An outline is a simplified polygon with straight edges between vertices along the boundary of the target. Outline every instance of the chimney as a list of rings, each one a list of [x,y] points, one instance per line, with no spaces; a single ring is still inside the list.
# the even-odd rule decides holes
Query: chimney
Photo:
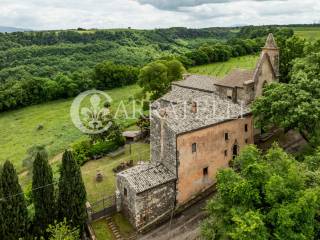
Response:
[[[197,113],[197,102],[193,101],[192,104],[191,112],[193,113]]]

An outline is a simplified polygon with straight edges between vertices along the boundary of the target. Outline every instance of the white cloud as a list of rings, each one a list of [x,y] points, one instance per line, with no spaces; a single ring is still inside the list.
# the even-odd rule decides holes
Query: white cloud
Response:
[[[254,0],[171,0],[58,0],[0,0],[0,25],[20,27],[35,29],[61,29],[81,27],[90,28],[125,28],[130,26],[134,28],[155,28],[175,26],[197,27],[224,26],[250,24],[276,24],[299,23],[311,23],[315,21],[319,21],[320,2],[317,0],[273,0]]]

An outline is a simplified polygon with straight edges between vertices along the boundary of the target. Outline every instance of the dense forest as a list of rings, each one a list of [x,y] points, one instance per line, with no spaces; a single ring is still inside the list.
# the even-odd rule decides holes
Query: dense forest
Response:
[[[62,31],[0,33],[0,112],[51,100],[62,98],[72,97],[84,90],[95,88],[103,90],[135,83],[137,81],[139,69],[146,64],[159,59],[179,59],[186,67],[227,60],[232,57],[254,54],[259,51],[268,33],[272,32],[277,36],[293,36],[293,30],[269,26],[261,27],[250,27],[239,28],[216,28],[196,29],[178,28],[147,30],[120,29],[116,30],[83,30],[85,29]]]

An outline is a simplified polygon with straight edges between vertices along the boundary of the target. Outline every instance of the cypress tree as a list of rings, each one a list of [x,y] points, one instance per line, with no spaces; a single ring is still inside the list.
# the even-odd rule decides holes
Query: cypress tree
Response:
[[[84,226],[86,222],[87,218],[86,205],[85,207],[86,199],[86,192],[84,184],[82,178],[80,168],[73,156],[71,151],[66,151],[63,155],[62,161],[62,165],[60,171],[59,192],[57,204],[59,220],[66,218],[69,223],[74,227],[79,228],[81,233],[84,231]]]
[[[3,239],[4,233],[4,220],[3,209],[4,205],[3,205],[4,203],[2,187],[2,182],[1,184],[2,179],[1,177],[2,171],[2,167],[0,164],[0,239]]]
[[[2,194],[1,205],[2,224],[2,229],[0,239],[15,240],[24,237],[26,237],[28,224],[29,223],[28,214],[25,198],[18,180],[17,174],[11,162],[6,161],[3,167],[0,181],[1,185]]]
[[[45,231],[49,224],[53,223],[55,218],[55,208],[54,193],[53,176],[51,166],[49,165],[47,152],[44,150],[42,150],[38,152],[37,151],[33,165],[33,172],[32,187],[33,191],[32,196],[35,211],[34,222],[34,233],[39,236],[45,233]]]

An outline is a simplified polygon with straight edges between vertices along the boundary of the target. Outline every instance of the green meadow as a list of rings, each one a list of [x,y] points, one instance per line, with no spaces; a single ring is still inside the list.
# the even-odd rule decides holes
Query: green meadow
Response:
[[[320,39],[320,27],[295,27],[297,28],[293,28],[296,35],[300,37],[304,38],[309,41],[315,41]]]
[[[70,109],[73,99],[68,99],[49,102],[44,104],[36,105],[0,114],[0,164],[8,159],[13,162],[19,172],[23,171],[22,161],[26,157],[26,153],[29,148],[35,145],[45,145],[49,152],[50,157],[54,156],[70,146],[71,143],[85,137],[83,133],[78,130],[73,124],[70,117]],[[111,110],[116,112],[119,108],[118,114],[119,120],[125,127],[134,124],[134,120],[124,120],[125,108],[130,116],[133,108],[133,103],[130,99],[141,90],[137,85],[133,85],[111,90],[105,92],[110,95],[113,100]],[[41,124],[44,129],[38,129]],[[122,99],[123,105],[119,104]],[[138,111],[139,106],[136,107]]]
[[[207,75],[217,77],[222,77],[229,73],[231,70],[236,68],[243,69],[253,69],[255,66],[257,62],[258,58],[258,56],[254,55],[250,55],[248,56],[244,56],[230,59],[229,61],[225,62],[221,62],[204,65],[193,67],[188,70],[191,73],[203,75]]]

